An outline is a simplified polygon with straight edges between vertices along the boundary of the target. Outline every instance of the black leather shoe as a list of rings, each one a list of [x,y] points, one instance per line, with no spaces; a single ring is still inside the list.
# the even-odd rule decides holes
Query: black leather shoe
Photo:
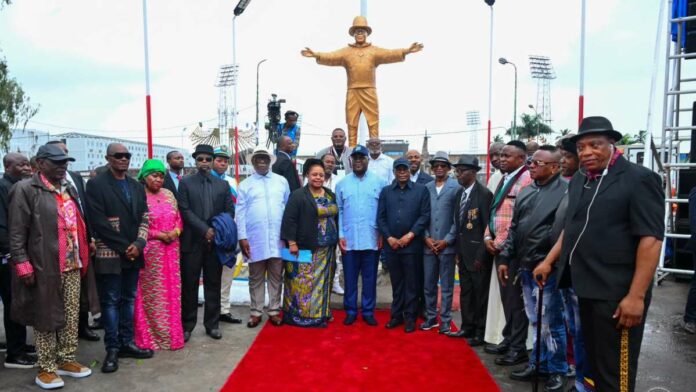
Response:
[[[355,323],[356,319],[357,319],[356,315],[348,314],[345,318],[343,322],[344,325],[349,326]]]
[[[404,320],[402,319],[397,319],[391,318],[385,325],[385,327],[388,329],[392,329],[404,323]]]
[[[525,368],[519,369],[511,372],[510,379],[517,381],[532,381],[535,374],[535,367],[528,364]],[[550,375],[545,372],[540,372],[539,375],[540,378],[546,378]]]
[[[206,330],[206,334],[212,338],[216,340],[218,340],[222,338],[222,334],[220,330],[216,328],[214,329]]]
[[[191,332],[189,331],[184,331],[183,333],[184,341],[187,342],[188,342],[191,337]]]
[[[446,336],[454,338],[467,338],[467,331],[461,329],[456,332],[449,331],[451,332],[446,333]]]
[[[485,341],[480,337],[474,337],[467,339],[467,343],[468,343],[470,347],[475,347],[480,346],[485,344]]]
[[[415,331],[415,321],[411,320],[407,321],[406,320],[405,326],[405,330],[404,328],[405,333],[411,333]]]
[[[375,316],[367,315],[369,316],[363,316],[363,320],[366,321],[364,322],[370,326],[377,326],[378,324],[377,320],[373,317]]]
[[[19,354],[12,356],[5,356],[4,366],[5,368],[16,369],[30,369],[34,367],[37,361],[36,357],[35,357],[21,351]]]
[[[563,391],[565,384],[565,379],[564,375],[559,374],[555,374],[550,376],[546,382],[544,389],[545,392],[559,392]]]
[[[242,323],[242,319],[235,317],[230,313],[225,313],[227,314],[221,314],[219,318],[220,321],[223,322],[234,324],[240,324]]]
[[[105,358],[101,368],[102,373],[112,373],[117,371],[119,366],[118,364],[119,350],[108,350]]]
[[[154,353],[153,350],[146,349],[142,349],[138,347],[133,343],[129,344],[121,347],[118,352],[118,358],[126,358],[147,359],[153,357]]]
[[[484,352],[491,354],[498,355],[506,354],[509,350],[509,344],[505,342],[498,344],[490,344],[485,346],[484,348]]]
[[[528,354],[524,351],[515,352],[509,351],[505,356],[501,357],[495,359],[495,364],[502,366],[511,366],[523,363],[528,361]]]
[[[100,341],[101,339],[100,335],[93,331],[87,327],[81,327],[78,333],[78,337],[81,339],[89,341]]]

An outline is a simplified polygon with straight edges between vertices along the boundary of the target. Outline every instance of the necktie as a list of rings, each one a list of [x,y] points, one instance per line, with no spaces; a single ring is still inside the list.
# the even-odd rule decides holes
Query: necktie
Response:
[[[212,217],[213,210],[212,203],[211,184],[209,178],[204,178],[203,183],[202,191],[203,217],[206,221]]]
[[[182,178],[183,177],[179,174],[176,175],[178,181],[180,181]]]
[[[460,223],[465,221],[465,214],[467,209],[467,205],[469,196],[468,192],[465,190],[462,194],[460,205],[459,212]]]

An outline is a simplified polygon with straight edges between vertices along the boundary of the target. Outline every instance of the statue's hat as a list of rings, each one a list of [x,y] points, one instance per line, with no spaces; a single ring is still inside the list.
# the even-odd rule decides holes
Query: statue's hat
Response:
[[[350,27],[349,31],[349,35],[352,36],[354,35],[354,31],[359,28],[365,29],[369,36],[372,32],[372,28],[368,25],[367,20],[364,16],[356,16],[353,21],[353,25]]]

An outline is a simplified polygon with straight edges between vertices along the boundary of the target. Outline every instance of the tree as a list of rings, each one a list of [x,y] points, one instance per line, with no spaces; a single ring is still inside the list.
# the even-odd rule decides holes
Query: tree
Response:
[[[514,136],[518,139],[531,139],[540,135],[544,135],[553,133],[553,130],[546,124],[542,120],[540,116],[523,113],[520,117],[521,119],[521,125],[518,125]],[[508,129],[505,135],[512,135],[512,129]]]
[[[500,135],[495,135],[493,139],[493,142],[498,142],[503,143],[504,141],[503,137]]]
[[[12,136],[12,129],[19,127],[25,128],[27,122],[38,112],[39,107],[32,106],[29,98],[15,79],[10,77],[6,61],[3,57],[0,61],[0,149],[7,151],[9,142]],[[0,5],[8,3],[8,0],[0,0]]]

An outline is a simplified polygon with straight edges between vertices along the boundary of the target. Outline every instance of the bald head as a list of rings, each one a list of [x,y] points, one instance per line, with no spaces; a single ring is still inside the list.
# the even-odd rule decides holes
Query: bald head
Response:
[[[12,177],[17,179],[26,178],[31,176],[32,172],[29,160],[25,155],[17,153],[7,153],[3,158],[3,165],[6,173],[7,173]]]
[[[422,162],[422,158],[420,152],[416,150],[412,149],[407,151],[406,158],[409,162],[409,169],[412,174],[416,174],[420,170]]]
[[[278,149],[288,154],[290,154],[294,151],[295,147],[293,142],[291,138],[287,136],[281,136],[278,143]]]
[[[531,141],[526,144],[527,155],[531,157],[538,149],[539,151],[540,146],[537,142]]]
[[[123,144],[119,143],[110,143],[107,147],[106,154],[108,155],[112,155],[117,152],[127,151],[127,149]]]

